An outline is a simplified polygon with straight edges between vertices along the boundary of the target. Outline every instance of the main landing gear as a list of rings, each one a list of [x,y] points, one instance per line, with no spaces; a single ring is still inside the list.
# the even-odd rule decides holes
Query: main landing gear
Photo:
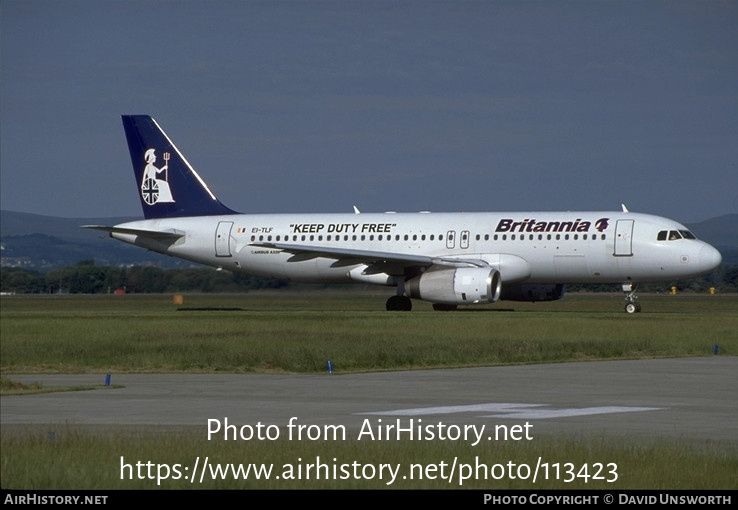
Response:
[[[625,312],[630,314],[634,313],[641,312],[641,304],[636,302],[637,297],[635,291],[635,287],[632,283],[622,284],[622,289],[626,296]]]
[[[386,311],[411,311],[412,307],[411,299],[405,296],[397,295],[389,298],[386,303]]]
[[[412,300],[404,295],[405,288],[404,284],[404,280],[399,280],[397,283],[397,290],[396,295],[389,298],[386,303],[386,311],[411,311],[412,307]]]

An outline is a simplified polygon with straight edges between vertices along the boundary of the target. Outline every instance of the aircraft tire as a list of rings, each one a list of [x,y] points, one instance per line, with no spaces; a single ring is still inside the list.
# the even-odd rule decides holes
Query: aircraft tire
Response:
[[[634,312],[640,311],[639,309],[640,307],[636,305],[636,304],[632,302],[628,302],[625,306],[625,312],[629,314],[636,313]]]
[[[412,307],[412,303],[410,299],[404,296],[392,296],[387,300],[386,307],[386,311],[411,311]]]

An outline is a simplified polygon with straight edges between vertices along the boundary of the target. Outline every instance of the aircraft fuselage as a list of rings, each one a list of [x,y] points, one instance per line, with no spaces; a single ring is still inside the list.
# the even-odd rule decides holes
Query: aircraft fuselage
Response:
[[[185,232],[184,236],[172,243],[129,234],[112,233],[115,238],[159,252],[204,264],[263,277],[305,282],[340,282],[363,281],[352,270],[364,266],[350,255],[314,256],[314,252],[326,248],[436,257],[482,260],[501,271],[503,284],[524,282],[535,284],[651,282],[696,277],[714,269],[719,255],[711,246],[697,239],[658,239],[659,232],[683,232],[689,229],[675,221],[647,214],[611,212],[579,212],[573,213],[538,212],[534,213],[406,213],[360,214],[242,214],[186,218],[171,218],[128,222],[117,227],[147,230]],[[312,249],[303,257],[276,246],[298,244]],[[400,270],[390,268],[387,274],[401,276]]]

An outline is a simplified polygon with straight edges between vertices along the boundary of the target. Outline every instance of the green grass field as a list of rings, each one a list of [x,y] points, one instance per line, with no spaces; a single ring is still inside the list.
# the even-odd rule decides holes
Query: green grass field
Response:
[[[553,303],[503,303],[453,312],[434,312],[427,303],[417,303],[413,312],[385,312],[383,295],[347,291],[298,293],[260,292],[238,295],[184,295],[182,305],[174,305],[172,295],[5,297],[0,301],[1,373],[219,372],[240,373],[257,372],[320,373],[329,358],[338,372],[414,369],[591,360],[712,355],[713,346],[717,344],[721,354],[735,355],[738,351],[738,296],[643,296],[644,313],[628,315],[623,312],[621,295],[574,295]]]
[[[622,295],[572,295],[553,303],[501,303],[459,312],[434,312],[426,303],[416,303],[413,313],[383,311],[386,293],[339,291],[259,292],[237,295],[185,295],[183,304],[174,304],[171,295],[104,296],[5,296],[0,299],[0,368],[3,394],[46,391],[50,388],[23,387],[13,383],[13,373],[103,373],[146,372],[321,373],[330,358],[337,373],[594,360],[713,355],[713,345],[718,345],[720,355],[734,356],[738,351],[738,296],[661,295],[641,296],[642,314],[625,315]],[[143,430],[56,425],[52,437],[46,427],[2,429],[0,477],[2,489],[255,488],[387,488],[385,481],[265,480],[212,480],[206,485],[189,485],[182,480],[120,480],[120,456],[174,464],[209,455],[211,462],[275,463],[275,467],[294,459],[293,446],[283,442],[205,443],[200,430],[152,428]],[[578,477],[572,482],[531,483],[523,480],[467,480],[462,488],[738,489],[738,446],[735,441],[685,444],[677,440],[628,442],[576,437],[546,438],[524,444],[494,443],[468,450],[441,442],[409,443],[345,442],[328,447],[319,442],[300,445],[302,458],[327,457],[389,463],[414,462],[428,464],[457,456],[464,462],[474,462],[475,456],[532,463],[540,456],[576,462],[617,462],[621,469],[615,483]],[[392,488],[459,488],[441,480],[425,479],[393,483]]]

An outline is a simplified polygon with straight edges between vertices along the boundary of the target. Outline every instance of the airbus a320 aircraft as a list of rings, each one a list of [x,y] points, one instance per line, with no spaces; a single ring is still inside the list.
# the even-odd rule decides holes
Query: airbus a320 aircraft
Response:
[[[356,282],[396,287],[396,294],[387,300],[386,310],[411,310],[411,298],[429,301],[439,310],[455,309],[459,305],[487,304],[499,300],[530,301],[550,301],[562,298],[565,283],[620,284],[626,295],[626,313],[641,311],[634,292],[638,283],[677,280],[706,274],[719,266],[722,257],[715,248],[699,240],[682,224],[662,217],[628,212],[624,205],[621,212],[392,213],[365,214],[354,208],[354,214],[238,214],[221,203],[151,116],[123,116],[123,122],[145,219],[112,226],[88,225],[84,227],[110,232],[111,237],[149,250],[224,269],[263,277],[304,282]]]

